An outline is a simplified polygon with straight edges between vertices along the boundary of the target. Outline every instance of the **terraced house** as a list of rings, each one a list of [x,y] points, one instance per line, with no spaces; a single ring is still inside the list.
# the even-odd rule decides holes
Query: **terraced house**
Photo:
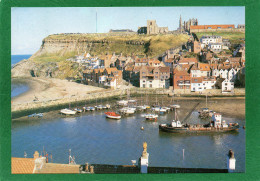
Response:
[[[96,84],[94,83],[105,85],[103,86],[108,86],[113,88],[117,88],[122,82],[122,71],[117,69],[118,68],[114,67],[112,68],[98,69],[94,69],[90,72],[88,71],[84,71],[83,74],[83,78],[85,78],[87,83],[90,84]]]
[[[170,84],[170,67],[158,67],[142,66],[140,70],[140,87],[145,88],[169,88]]]

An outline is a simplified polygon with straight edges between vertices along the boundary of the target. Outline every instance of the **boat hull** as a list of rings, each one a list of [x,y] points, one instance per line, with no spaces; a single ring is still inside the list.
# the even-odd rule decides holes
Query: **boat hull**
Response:
[[[159,125],[159,130],[162,131],[172,133],[205,133],[222,132],[228,132],[235,131],[239,129],[239,125],[237,125],[227,128],[216,128],[212,127],[206,128],[196,128],[180,127],[175,127],[165,126]]]
[[[105,114],[107,118],[114,119],[121,119],[121,115],[117,114],[114,112],[106,112]]]

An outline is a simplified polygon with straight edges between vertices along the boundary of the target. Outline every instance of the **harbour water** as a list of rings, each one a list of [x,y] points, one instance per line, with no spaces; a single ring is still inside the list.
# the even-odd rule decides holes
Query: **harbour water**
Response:
[[[24,82],[18,81],[13,81],[12,79],[11,88],[11,97],[15,97],[23,93],[24,93],[29,90],[29,86]],[[21,61],[22,60],[27,59],[32,56],[30,55],[11,55],[11,62],[12,66]]]
[[[138,113],[132,116],[124,117],[120,120],[113,120],[105,118],[104,111],[82,113],[75,117],[60,116],[52,119],[40,119],[32,121],[29,117],[27,121],[12,121],[12,157],[23,157],[25,151],[29,157],[33,155],[34,151],[37,150],[41,153],[43,149],[51,154],[55,163],[68,163],[69,149],[72,149],[72,155],[74,155],[77,163],[82,165],[86,162],[98,164],[120,164],[124,165],[131,164],[131,160],[138,160],[142,152],[142,144],[145,140],[148,144],[149,162],[150,166],[180,167],[193,168],[213,168],[226,169],[228,149],[232,149],[235,153],[236,160],[236,172],[245,172],[245,130],[240,127],[238,132],[228,133],[192,134],[188,135],[184,134],[172,134],[160,132],[158,128],[159,124],[164,123],[169,123],[174,117],[174,112],[159,116],[158,121],[154,122],[146,121],[142,116],[143,113]],[[194,111],[186,122],[190,124],[207,123],[207,120],[202,120],[198,118],[198,113]],[[245,120],[228,117],[222,117],[227,122],[237,122],[241,125],[245,125]],[[185,116],[181,109],[177,112],[182,120]],[[143,126],[144,130],[139,129]],[[183,148],[184,150],[184,158],[183,155]]]

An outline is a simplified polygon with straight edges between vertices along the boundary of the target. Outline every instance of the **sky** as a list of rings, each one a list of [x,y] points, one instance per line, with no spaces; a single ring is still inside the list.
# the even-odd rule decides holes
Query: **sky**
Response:
[[[159,27],[168,27],[170,31],[178,29],[180,14],[183,21],[187,20],[190,18],[197,18],[199,25],[222,24],[233,24],[236,26],[239,24],[245,24],[245,8],[240,6],[233,7],[227,6],[229,7],[100,7],[60,8],[12,8],[11,13],[11,50],[12,55],[23,54],[33,54],[39,49],[44,38],[51,34],[62,33],[96,33],[96,13],[97,15],[97,33],[106,33],[111,29],[130,29],[136,32],[139,26],[146,26],[146,21],[155,19]]]

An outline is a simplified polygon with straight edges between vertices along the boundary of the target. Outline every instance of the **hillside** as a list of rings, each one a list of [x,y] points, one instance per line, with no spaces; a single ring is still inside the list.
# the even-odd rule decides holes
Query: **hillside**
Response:
[[[175,34],[161,35],[139,35],[135,34],[129,35],[101,34],[60,34],[56,35],[50,35],[43,40],[41,47],[29,60],[20,61],[12,70],[12,77],[28,77],[32,76],[41,77],[49,77],[47,76],[63,79],[69,77],[74,77],[76,78],[80,76],[81,69],[77,63],[73,63],[65,60],[76,55],[88,52],[93,56],[116,53],[116,54],[131,55],[138,55],[142,56],[146,55],[153,57],[161,54],[171,48],[177,47],[183,44],[188,40],[189,36],[185,34],[173,35]]]
[[[117,54],[123,53],[123,55],[147,55],[153,57],[161,54],[168,49],[179,46],[186,42],[190,36],[184,34],[178,35],[168,34],[170,35],[126,35],[120,36],[108,34],[60,34],[58,35],[51,35],[45,38],[40,49],[33,57],[36,62],[54,62],[61,61],[67,58],[71,57],[80,53],[88,52],[92,55],[98,55],[111,54],[115,52]]]

